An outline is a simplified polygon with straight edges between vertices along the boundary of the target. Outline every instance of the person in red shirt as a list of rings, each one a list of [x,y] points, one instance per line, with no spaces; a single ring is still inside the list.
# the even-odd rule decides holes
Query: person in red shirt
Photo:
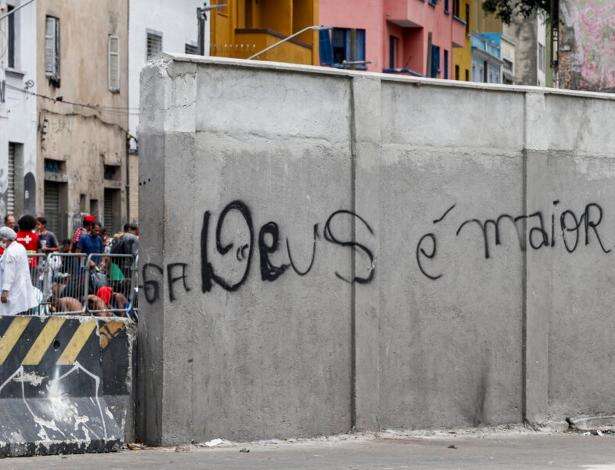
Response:
[[[37,224],[36,218],[31,215],[23,215],[18,222],[19,230],[17,233],[16,241],[24,246],[28,254],[34,254],[39,251],[40,245],[39,235],[35,231]],[[29,266],[32,268],[38,265],[38,257],[28,257]]]

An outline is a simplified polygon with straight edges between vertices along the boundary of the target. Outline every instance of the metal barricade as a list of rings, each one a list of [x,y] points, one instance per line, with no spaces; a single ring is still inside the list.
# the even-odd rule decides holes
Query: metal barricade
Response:
[[[27,312],[34,315],[66,314],[73,315],[90,314],[100,316],[129,316],[136,320],[138,307],[137,276],[137,261],[134,255],[114,254],[49,253],[51,254],[27,254],[31,280],[39,305]]]
[[[30,274],[32,285],[38,289],[42,292],[44,287],[44,273],[46,262],[46,255],[41,253],[27,253]]]
[[[136,291],[136,264],[134,255],[118,254],[90,254],[85,262],[89,272],[85,280],[87,296],[86,308],[88,312],[95,315],[106,316],[118,315],[123,316],[131,316],[135,307]]]
[[[48,306],[46,301],[45,288],[46,255],[41,253],[27,253],[31,282],[34,288],[34,295],[40,305],[29,310],[28,313],[34,315],[43,315],[48,313]]]
[[[66,253],[50,253],[46,259],[45,282],[44,296],[48,301],[50,308],[50,313],[57,314],[82,314],[86,312],[87,304],[87,280],[89,272],[86,265],[87,257],[85,254]]]

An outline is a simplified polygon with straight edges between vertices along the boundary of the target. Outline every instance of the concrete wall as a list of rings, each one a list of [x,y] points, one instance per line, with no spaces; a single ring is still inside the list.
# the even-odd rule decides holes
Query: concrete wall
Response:
[[[130,53],[129,62],[129,106],[132,111],[129,117],[129,127],[132,134],[137,135],[139,119],[138,111],[139,107],[140,79],[141,70],[146,64],[146,42],[148,30],[163,34],[162,48],[164,52],[173,53],[184,53],[186,44],[197,46],[198,32],[197,28],[196,9],[203,4],[198,0],[184,0],[177,2],[169,2],[162,0],[129,0],[129,49]],[[206,22],[207,30],[205,35],[206,55],[209,55],[209,35],[208,22]]]
[[[612,212],[615,139],[609,131],[615,118],[615,103],[611,96],[418,79],[275,64],[169,56],[143,70],[141,140],[144,153],[141,175],[142,274],[140,434],[149,442],[170,443],[221,437],[237,439],[318,435],[360,429],[449,427],[529,421],[541,424],[584,413],[613,413],[615,333],[610,326],[615,218]]]

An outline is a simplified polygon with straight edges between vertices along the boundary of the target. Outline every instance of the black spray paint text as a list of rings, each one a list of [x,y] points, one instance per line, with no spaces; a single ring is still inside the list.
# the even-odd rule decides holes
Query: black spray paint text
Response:
[[[599,231],[599,225],[603,222],[604,210],[598,203],[592,202],[588,204],[580,211],[576,212],[571,209],[564,209],[556,215],[560,200],[553,200],[553,212],[546,218],[541,210],[528,214],[514,215],[503,213],[493,218],[487,219],[471,218],[463,220],[456,228],[455,235],[458,238],[479,236],[483,247],[485,259],[491,259],[494,246],[502,245],[502,231],[506,229],[514,230],[518,240],[519,249],[524,253],[527,243],[534,250],[547,249],[563,246],[568,253],[574,253],[582,243],[586,246],[596,244],[604,255],[612,252]],[[420,237],[415,250],[416,262],[422,274],[433,281],[442,277],[442,273],[435,272],[427,265],[436,259],[438,251],[438,241],[435,231],[431,231]],[[439,224],[455,210],[457,205],[453,204],[437,219],[432,222],[434,226]]]
[[[258,253],[260,277],[263,282],[273,282],[290,271],[299,276],[305,276],[310,273],[317,258],[318,246],[322,241],[345,248],[366,259],[365,267],[356,269],[356,273],[346,274],[335,270],[334,275],[343,282],[350,283],[366,284],[371,282],[375,275],[374,256],[370,248],[362,243],[337,233],[334,227],[336,221],[345,218],[353,224],[361,224],[373,237],[374,233],[368,222],[359,215],[349,210],[341,209],[330,214],[324,223],[322,234],[318,223],[313,225],[311,255],[306,266],[299,267],[293,255],[292,242],[288,237],[284,238],[286,262],[276,264],[272,259],[274,254],[281,254],[285,252],[280,248],[282,236],[277,222],[270,221],[261,226],[257,234],[253,221],[252,213],[247,204],[239,200],[235,200],[223,208],[218,217],[214,231],[213,213],[205,210],[200,237],[200,252],[201,264],[200,277],[202,293],[209,293],[216,285],[228,292],[235,292],[245,284],[250,274],[256,250]],[[155,303],[160,297],[161,286],[160,279],[166,274],[169,299],[173,303],[177,298],[176,290],[180,285],[186,293],[190,291],[187,272],[188,263],[169,263],[165,271],[161,266],[151,263],[144,263],[141,270],[145,300],[149,303]],[[223,231],[228,217],[232,212],[240,217],[247,233],[247,241],[237,244],[236,240],[224,240]],[[231,280],[229,275],[213,262],[211,254],[213,250],[221,257],[230,257],[242,272],[240,279]]]

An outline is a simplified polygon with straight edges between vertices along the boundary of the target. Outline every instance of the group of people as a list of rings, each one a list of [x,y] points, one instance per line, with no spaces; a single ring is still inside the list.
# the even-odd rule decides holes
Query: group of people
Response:
[[[60,243],[54,233],[48,230],[46,218],[24,215],[17,221],[13,215],[7,215],[0,230],[0,315],[13,315],[33,313],[79,313],[86,310],[96,315],[111,316],[111,311],[128,311],[134,307],[133,302],[136,298],[132,285],[134,261],[138,253],[139,231],[135,224],[125,224],[123,231],[109,236],[92,214],[84,216],[80,227],[75,230],[71,238]],[[74,254],[74,256],[27,256],[34,254],[48,255],[56,252]],[[51,289],[43,289],[47,282]],[[111,257],[107,255],[130,255]],[[88,283],[83,282],[87,275]]]

